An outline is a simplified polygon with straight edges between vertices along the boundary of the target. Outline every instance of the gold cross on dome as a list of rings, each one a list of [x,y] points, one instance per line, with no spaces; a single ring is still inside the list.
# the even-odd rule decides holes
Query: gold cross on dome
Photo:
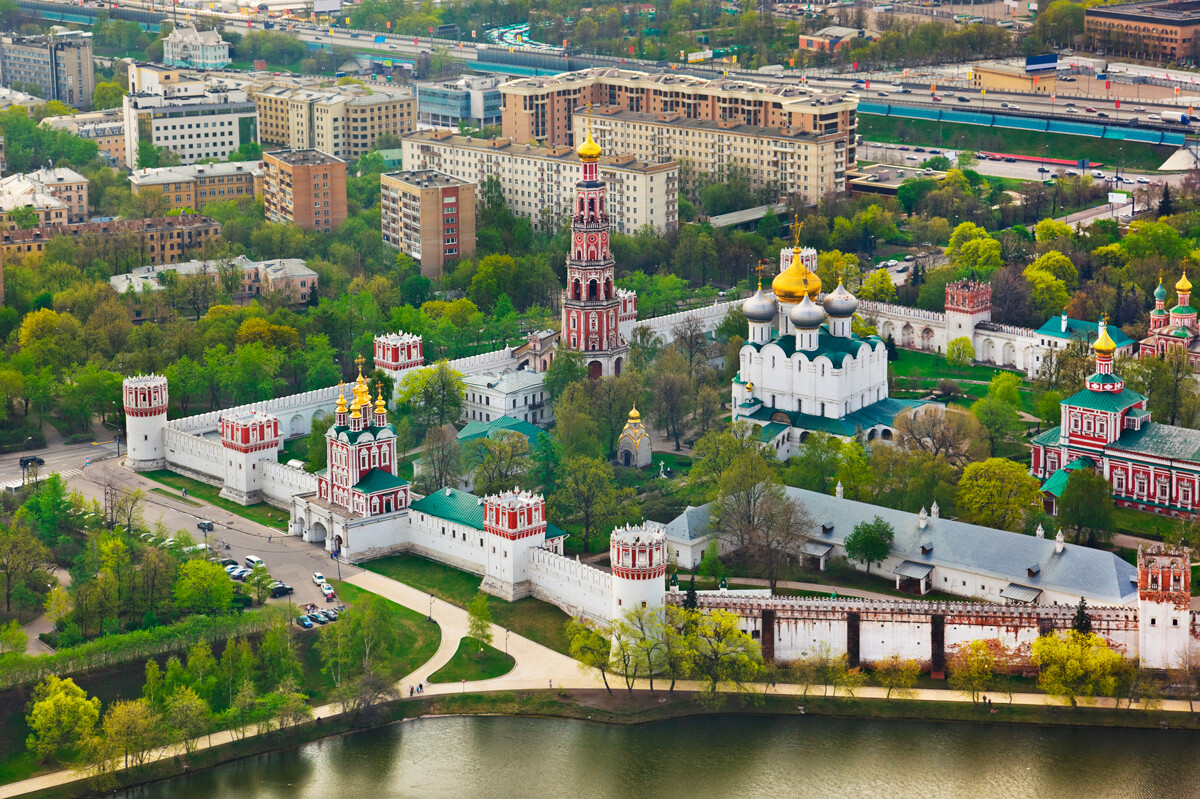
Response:
[[[361,353],[356,357],[355,362],[358,367],[359,375],[362,376],[362,367],[365,362],[365,358],[364,358]]]
[[[802,225],[801,221],[797,219],[790,227],[792,231],[793,235],[794,246],[798,247],[800,234]]]

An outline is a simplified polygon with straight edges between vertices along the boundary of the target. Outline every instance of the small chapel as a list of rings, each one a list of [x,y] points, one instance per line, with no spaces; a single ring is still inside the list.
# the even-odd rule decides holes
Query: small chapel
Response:
[[[1190,305],[1190,294],[1192,287],[1185,271],[1175,286],[1177,304],[1168,311],[1165,306],[1168,294],[1161,280],[1154,293],[1155,307],[1150,313],[1149,335],[1139,343],[1138,356],[1142,358],[1163,357],[1173,348],[1181,348],[1186,351],[1193,369],[1200,371],[1200,331],[1197,326],[1197,310]]]

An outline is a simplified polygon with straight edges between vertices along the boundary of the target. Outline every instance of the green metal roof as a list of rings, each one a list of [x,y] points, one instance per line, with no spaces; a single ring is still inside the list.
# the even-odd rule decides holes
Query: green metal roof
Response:
[[[1142,425],[1141,430],[1124,430],[1118,440],[1109,446],[1109,449],[1122,450],[1160,457],[1183,460],[1200,461],[1200,430],[1196,430],[1151,422]]]
[[[356,443],[359,439],[368,434],[377,439],[382,431],[390,432],[394,436],[394,428],[390,422],[381,427],[371,426],[366,427],[359,431],[351,431],[348,426],[335,426],[334,429],[338,438],[344,437],[351,444]]]
[[[763,407],[746,417],[767,425],[772,423],[771,416],[783,412],[791,421],[791,426],[804,430],[822,432],[845,437],[854,436],[859,429],[865,429],[878,425],[893,426],[896,415],[905,410],[930,403],[920,400],[904,400],[887,398],[838,419],[772,408]]]
[[[1096,465],[1095,461],[1087,457],[1082,457],[1074,460],[1055,472],[1046,480],[1041,489],[1045,493],[1049,493],[1056,497],[1060,497],[1067,484],[1071,472],[1081,468],[1094,469]]]
[[[457,435],[459,441],[464,442],[482,437],[494,438],[503,431],[511,431],[525,436],[528,440],[530,451],[535,451],[539,434],[543,432],[541,428],[527,421],[508,416],[502,416],[488,422],[478,421],[470,421]]]
[[[777,422],[771,422],[758,429],[759,438],[763,442],[770,442],[781,433],[788,429],[788,426]]]
[[[774,338],[770,343],[779,346],[789,358],[797,352],[801,352],[810,361],[820,356],[828,357],[835,368],[840,368],[847,356],[856,357],[861,348],[864,344],[872,348],[883,345],[883,340],[874,335],[863,338],[853,334],[848,337],[834,336],[828,332],[828,324],[821,326],[818,331],[817,347],[812,350],[797,350],[795,346],[795,336],[790,334]],[[764,345],[747,342],[760,351]]]
[[[1060,441],[1060,426],[1055,426],[1039,434],[1032,439],[1031,443],[1035,445],[1057,445]]]
[[[1090,344],[1095,341],[1098,335],[1098,324],[1094,321],[1087,321],[1068,318],[1066,331],[1063,331],[1061,316],[1053,316],[1036,331],[1038,335],[1060,339],[1081,340]],[[1124,348],[1134,343],[1132,339],[1127,336],[1114,325],[1108,325],[1108,333],[1118,348]]]
[[[1177,315],[1196,315],[1197,313],[1196,309],[1189,305],[1178,305],[1170,309],[1170,313]]]
[[[409,506],[412,510],[478,529],[483,530],[484,509],[479,497],[470,493],[447,487],[415,501]]]
[[[375,468],[371,470],[354,485],[354,489],[365,494],[370,494],[393,490],[409,485],[407,481],[384,470]]]
[[[1061,405],[1077,407],[1093,410],[1112,412],[1119,412],[1145,400],[1144,396],[1127,388],[1117,392],[1101,392],[1084,389],[1061,401]]]

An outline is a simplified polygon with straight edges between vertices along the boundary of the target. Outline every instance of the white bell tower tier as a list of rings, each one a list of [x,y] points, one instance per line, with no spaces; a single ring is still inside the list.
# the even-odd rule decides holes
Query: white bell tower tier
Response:
[[[126,378],[123,382],[123,402],[126,419],[126,432],[125,436],[128,452],[126,465],[136,471],[147,471],[165,468],[166,463],[164,436],[167,420],[168,396],[168,381],[164,376],[151,374]]]
[[[664,582],[667,560],[664,529],[660,524],[647,521],[640,525],[614,529],[610,538],[610,559],[612,571],[613,619],[617,619],[632,608],[643,607],[659,610],[663,607],[666,588]]]

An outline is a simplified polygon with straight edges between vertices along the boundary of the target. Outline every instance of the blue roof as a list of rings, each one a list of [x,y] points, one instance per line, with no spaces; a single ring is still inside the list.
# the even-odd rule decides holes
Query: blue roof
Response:
[[[1084,341],[1090,345],[1098,336],[1098,322],[1067,318],[1067,330],[1063,332],[1061,316],[1053,316],[1037,330],[1038,335],[1061,339],[1076,340]],[[1114,325],[1108,325],[1108,332],[1119,350],[1131,345],[1135,342]]]
[[[960,569],[1074,596],[1082,596],[1094,604],[1130,604],[1136,596],[1136,567],[1110,552],[1067,543],[1061,553],[1055,553],[1055,541],[942,518],[929,518],[925,529],[920,529],[916,514],[792,487],[785,488],[789,497],[805,504],[814,524],[812,540],[841,546],[858,523],[880,517],[893,526],[895,537],[890,556],[920,564]],[[694,540],[708,534],[710,506],[690,507],[665,526],[668,539]],[[824,527],[830,530],[828,535],[821,534]]]

